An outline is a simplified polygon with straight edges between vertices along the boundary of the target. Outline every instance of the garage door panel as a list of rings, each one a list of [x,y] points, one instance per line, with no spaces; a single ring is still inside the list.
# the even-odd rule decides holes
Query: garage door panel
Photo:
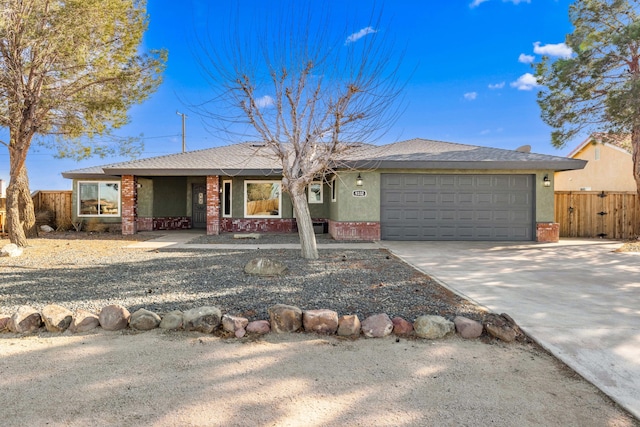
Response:
[[[533,208],[534,203],[533,190],[533,175],[487,175],[411,174],[383,174],[381,193],[381,230],[383,239],[404,240],[533,240],[534,231]]]
[[[450,192],[443,192],[439,194],[439,198],[435,200],[442,204],[447,204],[451,205],[456,203],[456,193]]]

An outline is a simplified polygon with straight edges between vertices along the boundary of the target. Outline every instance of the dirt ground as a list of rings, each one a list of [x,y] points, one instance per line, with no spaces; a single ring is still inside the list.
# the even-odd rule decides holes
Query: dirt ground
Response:
[[[34,336],[0,335],[0,387],[2,394],[0,417],[2,426],[102,426],[125,425],[172,426],[464,426],[638,426],[637,422],[594,387],[558,361],[533,345],[466,340],[456,337],[435,341],[395,338],[347,340],[310,334],[271,334],[259,339],[224,339],[202,334],[156,330],[148,332],[100,332],[80,335],[42,333]]]
[[[302,333],[228,339],[196,333],[162,331],[136,332],[129,330],[110,333],[99,329],[91,333],[73,335],[42,332],[35,335],[0,334],[0,426],[101,426],[124,425],[177,426],[511,426],[640,426],[640,424],[601,392],[536,345],[524,343],[507,344],[491,339],[465,340],[456,336],[434,341],[393,337],[351,340]],[[99,251],[110,244],[95,242],[90,251]],[[44,249],[33,248],[29,256],[45,255]]]

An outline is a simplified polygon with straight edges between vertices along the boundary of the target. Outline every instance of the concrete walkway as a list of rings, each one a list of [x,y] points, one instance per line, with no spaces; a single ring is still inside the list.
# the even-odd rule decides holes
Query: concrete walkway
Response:
[[[536,244],[460,242],[381,242],[382,246],[451,289],[497,313],[507,313],[536,341],[640,419],[640,253],[614,253],[621,243],[601,240],[564,240],[558,244]]]
[[[255,243],[207,244],[189,244],[188,242],[204,234],[203,230],[185,230],[173,231],[161,232],[156,231],[147,233],[153,236],[158,236],[149,240],[137,242],[127,246],[127,248],[136,249],[162,249],[160,248],[199,250],[220,250],[243,249],[247,250],[268,249],[300,249],[300,243],[291,244],[274,244],[260,243],[260,240],[255,240]],[[332,243],[328,244],[317,244],[317,249],[380,249],[379,245],[375,243]]]

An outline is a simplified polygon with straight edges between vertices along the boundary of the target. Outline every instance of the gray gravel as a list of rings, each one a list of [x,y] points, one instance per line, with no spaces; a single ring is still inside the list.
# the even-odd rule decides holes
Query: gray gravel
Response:
[[[326,308],[345,314],[356,314],[361,318],[382,312],[412,321],[419,315],[436,314],[450,318],[460,314],[480,321],[484,313],[481,309],[447,290],[384,250],[320,250],[320,260],[302,260],[298,250],[243,250],[240,244],[237,250],[151,250],[125,249],[123,243],[115,249],[94,248],[95,242],[67,242],[50,238],[37,240],[34,252],[27,248],[24,256],[17,258],[0,258],[0,312],[11,314],[21,305],[30,305],[38,309],[48,304],[58,304],[70,309],[85,309],[96,313],[108,304],[120,304],[132,312],[141,307],[160,313],[208,305],[218,306],[224,313],[244,316],[251,320],[268,319],[267,308],[278,303],[294,305],[304,310]],[[254,257],[268,257],[281,261],[288,267],[288,272],[282,277],[261,278],[244,274],[244,265]],[[82,248],[74,251],[72,243]]]

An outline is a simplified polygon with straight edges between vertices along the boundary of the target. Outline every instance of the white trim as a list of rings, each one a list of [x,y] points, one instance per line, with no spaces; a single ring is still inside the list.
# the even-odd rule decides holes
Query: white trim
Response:
[[[308,203],[311,204],[323,204],[323,182],[321,181],[314,181],[309,184],[308,189]],[[312,186],[318,186],[319,184],[319,192],[312,191]],[[318,197],[317,195],[319,195],[319,199]]]
[[[121,217],[121,187],[122,185],[120,181],[77,181],[77,217],[89,217],[108,218]],[[100,213],[97,208],[100,204],[100,190],[101,184],[117,184],[117,192],[116,213]],[[89,185],[87,184],[97,185],[97,195],[96,214],[85,214],[81,213],[82,202],[81,199],[81,185]]]
[[[232,217],[233,209],[232,197],[233,193],[232,189],[233,189],[233,180],[223,180],[222,183],[223,194],[222,201],[222,217],[227,218]],[[225,202],[226,200],[226,183],[229,183],[229,214],[225,214],[226,208],[227,207]]]
[[[282,218],[282,184],[280,180],[244,180],[244,201],[243,206],[244,214],[244,218]],[[247,215],[247,203],[249,202],[247,196],[248,195],[247,186],[251,184],[277,184],[279,188],[278,189],[278,211],[277,215]]]
[[[633,154],[625,149],[610,143],[603,142],[599,139],[594,138],[590,136],[570,152],[567,156],[567,158],[573,158],[577,155],[588,145],[594,141],[598,144],[609,147],[626,154],[630,156]]]

